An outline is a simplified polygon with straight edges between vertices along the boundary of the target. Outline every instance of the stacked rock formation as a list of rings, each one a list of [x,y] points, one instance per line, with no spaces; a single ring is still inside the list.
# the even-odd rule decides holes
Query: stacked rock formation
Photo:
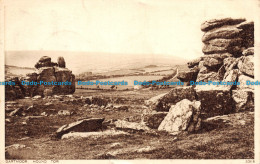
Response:
[[[210,117],[227,114],[234,112],[240,112],[246,110],[254,110],[254,87],[251,85],[246,85],[246,81],[254,81],[254,23],[246,21],[245,19],[238,19],[226,18],[224,19],[216,19],[207,21],[202,24],[201,30],[205,32],[202,38],[204,45],[203,50],[204,56],[189,62],[188,63],[189,71],[185,71],[179,72],[178,77],[181,81],[186,82],[190,85],[189,81],[200,82],[239,82],[241,85],[199,85],[187,86],[173,89],[169,92],[152,98],[146,101],[146,105],[149,106],[153,114],[149,113],[144,115],[151,117],[156,120],[162,120],[162,118],[153,118],[156,116],[163,116],[155,113],[162,111],[166,112],[170,110],[162,123],[165,124],[159,126],[159,130],[164,130],[172,132],[172,127],[180,123],[180,116],[191,116],[179,111],[178,108],[183,108],[176,105],[185,99],[191,104],[195,103],[195,101],[200,101],[200,118],[204,119]],[[196,124],[196,129],[198,129],[197,122],[189,118],[189,124]],[[182,111],[192,112],[188,108],[182,109]],[[187,122],[187,118],[183,117],[182,123]],[[180,128],[183,130],[188,130],[187,125],[186,128]],[[173,114],[173,108],[177,113]],[[145,122],[149,127],[149,122]]]
[[[41,95],[42,97],[47,96],[63,94],[71,94],[75,92],[75,77],[73,73],[67,68],[65,68],[65,62],[63,57],[59,57],[58,59],[58,63],[51,62],[51,58],[47,56],[44,56],[40,58],[40,59],[35,65],[36,71],[32,73],[27,74],[26,77],[21,77],[19,78],[17,77],[9,79],[5,80],[7,81],[11,81],[15,82],[15,86],[6,86],[6,90],[5,97],[6,95],[6,100],[12,100],[18,98],[22,98],[28,96],[32,97],[33,96],[37,95]],[[36,85],[22,85],[22,81],[29,82],[34,82],[39,83]],[[49,82],[52,84],[50,85],[38,84],[42,81],[43,82]],[[65,82],[61,85],[56,85],[51,83],[54,82]]]

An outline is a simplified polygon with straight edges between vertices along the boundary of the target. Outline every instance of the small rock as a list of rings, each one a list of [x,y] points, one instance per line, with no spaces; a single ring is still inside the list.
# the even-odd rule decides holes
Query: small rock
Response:
[[[113,142],[110,146],[110,148],[117,148],[121,146],[122,146],[122,144],[118,142],[114,143]]]
[[[37,95],[32,98],[34,99],[40,99],[42,97],[39,95]]]
[[[151,153],[149,152],[153,151],[157,149],[155,147],[147,146],[148,147],[141,148],[136,151],[136,152],[141,153]]]
[[[18,108],[16,109],[9,114],[9,116],[22,116],[23,108]]]
[[[69,116],[73,113],[68,110],[60,110],[59,112],[58,110],[58,115]]]
[[[121,111],[128,111],[128,106],[120,105],[119,105],[112,107],[116,110]]]
[[[11,121],[8,117],[7,119],[5,119],[6,124],[7,123],[11,123]]]

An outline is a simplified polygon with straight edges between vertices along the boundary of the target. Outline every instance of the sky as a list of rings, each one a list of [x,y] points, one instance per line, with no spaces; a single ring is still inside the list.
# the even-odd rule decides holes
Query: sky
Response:
[[[229,17],[237,18],[242,17],[248,20],[254,20],[257,12],[257,1],[253,0],[246,1],[242,0],[139,0],[42,0],[14,0],[10,1],[6,1],[5,10],[5,51],[53,51],[94,52],[122,54],[129,57],[134,54],[149,55],[163,55],[172,57],[176,56],[188,59],[193,59],[203,55],[201,38],[203,34],[200,30],[201,23],[207,20],[216,18]],[[25,66],[25,60],[20,62]],[[6,55],[7,60],[9,55]],[[7,61],[12,64],[12,61]]]

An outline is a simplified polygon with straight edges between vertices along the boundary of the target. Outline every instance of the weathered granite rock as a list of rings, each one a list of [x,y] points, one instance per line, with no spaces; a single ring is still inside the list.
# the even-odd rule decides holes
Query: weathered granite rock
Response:
[[[238,80],[239,83],[240,81],[240,85],[237,85],[237,88],[240,89],[249,89],[254,90],[254,85],[247,85],[246,82],[249,81],[253,82],[256,81],[252,78],[248,76],[241,74],[243,75],[239,75]]]
[[[204,66],[215,70],[219,68],[220,68],[221,64],[222,65],[223,62],[220,58],[220,60],[215,58],[207,57],[209,58],[204,58],[204,63],[203,64]]]
[[[223,82],[233,82],[237,81],[238,77],[238,73],[239,73],[238,69],[233,69],[233,70],[226,72],[222,81]],[[228,87],[226,88],[231,89],[233,85],[223,85],[223,87]]]
[[[254,47],[251,47],[247,49],[242,52],[243,55],[245,56],[254,55]]]
[[[250,56],[242,56],[239,61],[238,63],[238,67],[240,71],[247,75],[254,77],[254,58],[251,54]]]
[[[55,63],[51,62],[51,58],[47,56],[42,56],[44,57],[41,57],[39,61],[35,64],[35,68],[40,69],[38,68],[45,67],[50,67],[57,66],[57,63]]]
[[[205,57],[206,58],[213,58],[219,60],[223,60],[229,57],[233,57],[233,55],[229,53],[218,53],[214,54],[205,54],[205,55],[201,57],[204,62]]]
[[[248,21],[241,23],[236,26],[237,28],[246,30],[246,29],[250,28],[254,28],[254,22],[252,21],[248,22]]]
[[[246,21],[246,19],[242,18],[235,19],[231,18],[224,18],[220,19],[214,19],[206,21],[203,24],[202,22],[201,29],[202,31],[206,31],[205,32],[215,28],[218,28],[225,25],[235,25]]]
[[[185,99],[192,100],[190,101],[195,100],[195,92],[192,86],[187,86],[189,87],[178,87],[174,88],[170,91],[164,95],[159,96],[155,98],[151,98],[154,100],[153,103],[150,103],[150,107],[152,110],[161,111],[169,111],[171,105],[173,105],[180,101],[180,100]]]
[[[15,82],[16,86],[7,86],[5,87],[6,91],[6,100],[13,100],[19,98],[28,97],[28,96],[32,97],[36,95],[45,96],[50,96],[56,94],[71,94],[75,92],[75,77],[69,69],[65,68],[57,67],[58,65],[57,63],[52,65],[51,58],[47,56],[42,56],[36,65],[36,71],[32,73],[27,73],[26,77],[22,77],[19,79],[16,77],[10,80]],[[23,81],[34,83],[34,84],[34,85],[30,84],[31,85],[22,85],[21,82]],[[65,64],[64,58],[60,57],[60,61],[64,61]],[[66,65],[61,62],[60,63],[61,67]],[[37,83],[37,85],[36,86],[35,83]]]
[[[189,68],[193,68],[195,66],[199,65],[200,61],[201,61],[201,57],[196,59],[195,59],[187,63]]]
[[[59,67],[64,68],[66,67],[66,65],[65,61],[63,57],[58,57],[57,62]]]
[[[206,87],[204,86],[196,86],[195,90],[196,90],[197,97],[201,102],[201,107],[202,117],[204,118],[220,115],[228,114],[234,111],[233,106],[233,101],[230,94],[230,90],[229,89],[225,87],[222,87],[211,85]]]
[[[237,58],[232,57],[228,57],[224,59],[224,65],[225,69],[227,72],[233,70],[231,69],[237,68],[237,66],[239,59]]]
[[[237,112],[250,110],[251,111],[255,110],[254,109],[254,92],[252,90],[248,89],[243,89],[241,90],[232,90],[232,97],[235,103],[236,109],[235,107],[236,111]]]
[[[232,39],[232,38],[240,36],[242,29],[235,28],[237,27],[235,26],[224,26],[226,27],[217,28],[209,31],[204,34],[202,38],[202,41],[206,43],[207,41],[218,38],[225,39]]]
[[[241,47],[242,41],[244,41],[240,38],[230,39],[220,39],[216,38],[218,39],[213,39],[206,42],[204,46],[202,51],[206,54],[221,53],[229,52],[230,53],[236,53],[241,52],[241,49],[236,47]]]
[[[215,69],[214,71],[204,66],[204,67],[201,68],[197,76],[196,82],[197,80],[197,82],[202,81],[202,82],[215,81],[221,81],[223,79],[224,73],[224,68],[223,66],[219,68],[219,71],[218,69],[216,73]]]
[[[164,97],[167,93],[163,93],[163,94],[158,95],[151,98],[145,101],[145,105],[149,107],[151,107],[155,104],[158,103],[159,100]]]
[[[171,108],[169,112],[162,122],[158,128],[158,130],[162,131],[166,131],[172,133],[178,133],[182,131],[188,130],[191,132],[199,129],[200,127],[200,117],[201,103],[198,101],[196,101],[192,102],[186,99],[183,99],[175,105],[171,106]]]
[[[156,113],[152,113],[144,114],[142,116],[142,120],[140,121],[150,128],[155,129],[157,129],[163,120],[164,120],[165,116],[169,113],[167,112],[154,112]]]
[[[70,132],[86,132],[97,131],[102,129],[102,123],[104,120],[104,118],[91,118],[89,119],[85,119],[81,120],[68,124],[64,125],[57,130],[56,132],[56,136],[57,138],[61,138],[62,136],[63,135]]]
[[[195,81],[198,73],[199,71],[199,69],[192,69],[194,70],[187,71],[183,71],[178,73],[177,77],[180,81],[184,82]]]
[[[246,48],[251,47],[255,46],[254,45],[254,22],[244,22],[239,25],[237,25],[238,30],[239,29],[242,29],[243,30],[241,34],[242,39],[243,37],[243,42],[242,46]]]

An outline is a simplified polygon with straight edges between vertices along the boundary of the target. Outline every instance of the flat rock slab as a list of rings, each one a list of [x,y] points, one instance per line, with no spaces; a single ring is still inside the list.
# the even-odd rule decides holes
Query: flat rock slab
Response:
[[[104,118],[91,118],[89,119],[85,119],[81,120],[68,124],[64,125],[57,130],[56,132],[56,136],[57,138],[61,138],[62,136],[63,135],[70,132],[88,132],[97,131],[102,129],[102,123],[104,120]]]
[[[61,139],[65,139],[72,138],[74,139],[79,138],[88,138],[92,137],[97,138],[109,136],[126,135],[131,135],[128,133],[123,131],[109,130],[105,130],[107,131],[93,132],[73,132],[66,134],[63,135]]]
[[[231,126],[238,126],[250,124],[251,120],[252,122],[254,118],[254,112],[239,112],[241,113],[237,113],[226,115],[212,117],[205,119],[203,122],[211,124],[223,124]]]
[[[242,29],[239,29],[234,26],[224,26],[226,27],[217,28],[207,32],[203,35],[202,40],[205,43],[210,40],[218,38],[221,39],[229,39],[237,37],[239,37],[241,33]]]
[[[224,25],[233,25],[241,23],[246,21],[246,19],[242,18],[232,19],[234,18],[223,18],[221,19],[214,19],[206,21],[203,24],[202,22],[201,29],[203,31],[208,31],[213,29],[216,28],[220,27]]]
[[[114,122],[115,126],[117,129],[130,130],[143,131],[147,131],[151,129],[145,125],[141,124],[142,123],[130,122],[122,120],[117,120],[119,121]]]

